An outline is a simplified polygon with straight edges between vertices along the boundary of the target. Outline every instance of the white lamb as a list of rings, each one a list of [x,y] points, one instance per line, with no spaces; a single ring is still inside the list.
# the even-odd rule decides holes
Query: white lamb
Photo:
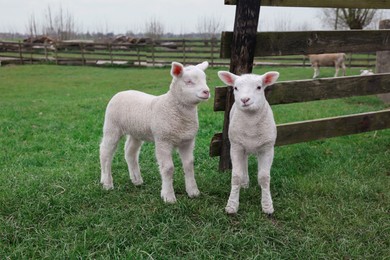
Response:
[[[172,159],[172,152],[174,148],[178,149],[183,165],[185,176],[186,191],[189,197],[195,197],[200,194],[194,177],[193,152],[198,126],[197,105],[202,101],[208,100],[210,96],[209,88],[206,83],[206,76],[204,72],[208,65],[208,61],[194,66],[183,67],[181,63],[173,62],[171,69],[172,81],[168,92],[160,96],[154,96],[141,92],[130,90],[117,93],[110,101],[106,110],[102,141],[100,145],[101,181],[105,189],[113,189],[113,180],[111,172],[112,159],[118,142],[122,136],[127,135],[125,146],[125,157],[127,162],[131,180],[135,186],[143,183],[138,162],[139,152],[143,141],[155,142],[155,151],[162,179],[161,197],[165,202],[174,203],[176,199],[173,187],[173,177],[174,167]]]
[[[373,71],[371,69],[369,70],[360,70],[360,74],[361,76],[374,75]]]
[[[233,165],[231,184],[232,184],[230,196],[225,211],[230,214],[237,213],[239,206],[239,195],[240,187],[249,187],[248,164],[248,154],[256,154],[258,163],[258,182],[261,188],[262,194],[261,201],[263,213],[272,214],[274,210],[270,190],[270,171],[274,155],[274,146],[277,134],[276,127],[272,111],[265,97],[264,90],[266,87],[275,83],[279,76],[279,72],[269,72],[263,75],[248,74],[240,76],[235,75],[229,72],[220,71],[218,74],[220,79],[226,84],[233,87],[235,100],[230,113],[230,121],[228,134],[231,145],[230,153]]]

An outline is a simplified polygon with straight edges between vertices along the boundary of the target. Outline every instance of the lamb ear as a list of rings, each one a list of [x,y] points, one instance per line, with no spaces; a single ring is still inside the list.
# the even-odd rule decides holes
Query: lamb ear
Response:
[[[275,71],[271,71],[264,74],[262,78],[262,86],[265,87],[269,86],[275,83],[279,77],[279,73]]]
[[[208,68],[209,64],[207,61],[205,61],[195,66],[202,70],[204,71]]]
[[[171,73],[172,77],[181,77],[183,73],[184,69],[184,66],[180,63],[176,62],[172,62]]]
[[[218,74],[219,78],[227,85],[229,86],[233,86],[236,80],[239,76],[236,75],[232,73],[225,71],[219,71]]]

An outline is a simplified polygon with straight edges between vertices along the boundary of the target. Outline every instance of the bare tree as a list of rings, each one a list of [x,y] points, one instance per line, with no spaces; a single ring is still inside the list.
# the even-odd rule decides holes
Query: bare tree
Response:
[[[390,18],[390,11],[388,10],[378,10],[374,17],[372,21],[366,28],[369,29],[375,30],[379,29],[379,25],[380,21],[388,18],[389,16]]]
[[[52,38],[59,40],[67,40],[72,38],[76,33],[76,24],[73,16],[67,9],[66,11],[60,6],[55,14],[49,4],[44,12],[42,21],[39,26],[39,24],[34,14],[31,15],[28,21],[27,30],[31,37],[35,37],[40,34],[43,34]]]
[[[220,18],[202,16],[204,17],[202,17],[198,19],[197,27],[197,32],[203,36],[203,38],[208,38],[206,39],[215,38],[221,33],[225,25],[223,23]]]
[[[31,15],[28,20],[28,22],[26,26],[26,29],[30,37],[31,38],[36,37],[38,34],[39,33],[37,28],[38,28],[37,22],[34,14],[31,14]]]
[[[377,9],[367,9],[345,8],[332,8],[330,9],[322,9],[322,19],[324,23],[336,29],[362,29],[370,25],[370,24],[374,19],[377,13]]]
[[[264,22],[259,24],[259,28],[260,26],[262,27],[258,30],[265,31],[281,31],[279,32],[286,31],[307,31],[312,30],[312,27],[310,23],[306,21],[302,21],[302,22],[294,20],[290,15],[282,15],[280,16],[274,17],[271,21],[266,23]]]
[[[57,38],[57,40],[68,40],[72,38],[76,34],[75,21],[73,16],[68,10],[64,10],[60,4],[57,13],[53,14],[52,10],[50,6],[47,7],[45,17],[45,21],[43,29],[43,33],[50,36]]]
[[[145,28],[145,35],[155,40],[157,40],[161,38],[164,33],[164,28],[163,24],[159,21],[158,21],[156,17],[153,17],[146,23]]]

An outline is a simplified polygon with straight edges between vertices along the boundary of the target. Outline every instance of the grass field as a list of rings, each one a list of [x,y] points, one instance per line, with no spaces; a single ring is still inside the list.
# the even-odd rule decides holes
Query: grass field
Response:
[[[218,158],[209,158],[209,143],[214,133],[221,131],[223,114],[212,111],[213,99],[199,106],[200,127],[195,150],[195,166],[197,182],[202,194],[199,198],[190,199],[186,196],[181,165],[175,154],[175,188],[178,204],[165,205],[160,198],[160,178],[152,144],[145,144],[140,155],[141,169],[145,183],[140,187],[134,187],[130,182],[121,142],[113,163],[114,190],[104,191],[99,184],[100,172],[98,150],[106,103],[116,92],[126,89],[137,89],[153,94],[165,93],[170,81],[169,68],[155,69],[135,69],[72,67],[42,65],[0,66],[0,259],[74,259],[78,258],[129,259],[390,259],[390,130],[386,130],[280,147],[276,148],[272,173],[271,188],[275,210],[274,219],[269,219],[261,213],[260,194],[256,179],[256,161],[251,157],[249,164],[251,187],[241,192],[240,209],[236,216],[225,215],[224,209],[230,190],[230,174],[218,172]],[[387,107],[374,96],[369,96],[278,106],[273,107],[277,123],[287,122],[379,110]],[[312,68],[271,68],[281,73],[280,80],[307,79],[312,76]],[[217,77],[217,69],[208,69],[208,83],[211,89],[222,84]],[[322,69],[322,76],[333,76],[333,69]],[[261,68],[254,71],[261,74],[269,69]],[[359,73],[357,69],[348,71],[349,75]]]

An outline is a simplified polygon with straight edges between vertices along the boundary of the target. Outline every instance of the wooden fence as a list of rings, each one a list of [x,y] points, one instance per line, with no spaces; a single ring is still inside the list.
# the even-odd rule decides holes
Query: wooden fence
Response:
[[[338,1],[334,0],[304,0],[300,1],[292,0],[225,0],[225,4],[237,4],[234,32],[223,32],[221,43],[221,58],[231,58],[230,71],[238,75],[252,72],[254,56],[271,55],[301,55],[313,53],[379,51],[390,51],[390,30],[362,31],[322,31],[300,32],[273,32],[257,33],[260,5],[303,7],[374,8],[390,9],[390,0],[363,0],[359,1],[351,0]],[[268,88],[266,96],[270,104],[283,104],[344,97],[385,93],[390,93],[390,73],[368,76],[347,77],[331,79],[280,82]],[[390,128],[390,109],[367,113],[284,124],[277,126],[278,135],[276,145],[284,145],[375,130]],[[210,156],[220,156],[220,170],[226,170],[231,168],[230,153],[230,143],[228,138],[229,116],[230,109],[234,102],[232,86],[216,88],[214,111],[225,111],[223,133],[218,133],[211,139],[210,150]],[[388,61],[390,57],[389,52],[378,52],[376,58]],[[390,72],[390,65],[386,68],[376,68],[382,72]],[[387,54],[387,58],[381,57]]]
[[[47,44],[0,41],[0,58],[4,64],[9,63],[25,64],[42,63],[54,63],[60,65],[85,65],[96,66],[109,64],[119,66],[161,66],[168,65],[173,61],[178,61],[187,64],[195,64],[207,60],[211,66],[229,66],[230,62],[229,58],[219,58],[219,52],[230,52],[230,46],[223,45],[221,50],[220,40],[214,39],[201,40],[185,39],[179,40],[166,40],[141,44],[119,43],[112,44],[108,43],[76,42],[58,42],[55,44]],[[305,67],[310,66],[310,62],[302,55],[278,57],[258,55],[254,61],[254,66],[284,66]],[[371,67],[375,66],[375,53],[371,52],[355,54],[348,55],[347,67]],[[232,35],[227,33],[223,36],[227,39]]]
[[[161,66],[169,64],[174,60],[186,64],[194,64],[200,61],[208,60],[212,66],[222,65],[226,65],[227,60],[222,61],[218,58],[220,50],[219,43],[216,39],[196,40],[182,39],[184,40],[166,40],[157,42],[153,41],[141,44],[121,43],[103,43],[81,42],[59,42],[52,44],[43,44],[15,42],[0,42],[0,58],[5,59],[23,64],[25,63],[50,62],[57,64],[82,65],[96,65],[111,64],[127,66]]]

